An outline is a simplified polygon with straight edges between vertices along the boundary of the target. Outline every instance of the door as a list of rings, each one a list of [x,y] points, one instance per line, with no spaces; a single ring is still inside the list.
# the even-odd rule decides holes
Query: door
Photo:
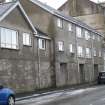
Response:
[[[84,64],[79,64],[80,77],[80,83],[84,83],[85,81],[85,73],[84,68]]]
[[[94,64],[94,79],[97,80],[98,74],[98,64]]]
[[[67,70],[67,64],[65,63],[60,63],[60,68],[62,81],[62,85],[66,85],[67,83],[68,78],[67,80],[68,76],[67,73],[68,75]]]

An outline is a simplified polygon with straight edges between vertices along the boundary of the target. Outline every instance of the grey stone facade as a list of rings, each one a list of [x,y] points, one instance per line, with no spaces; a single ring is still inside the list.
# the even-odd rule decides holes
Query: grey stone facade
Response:
[[[96,80],[97,74],[99,71],[103,70],[103,59],[102,44],[103,36],[87,25],[72,18],[73,17],[68,17],[64,16],[57,11],[39,2],[32,0],[22,0],[20,1],[26,13],[37,31],[37,34],[35,33],[27,22],[24,18],[18,7],[13,10],[7,17],[0,22],[0,26],[3,27],[15,30],[18,30],[18,34],[19,34],[18,38],[19,48],[14,50],[15,49],[0,48],[0,82],[12,88],[17,92],[32,91],[36,89],[55,87],[58,87],[67,86],[92,82]],[[25,32],[30,33],[31,37],[31,46],[29,46],[23,45],[23,39],[22,35],[24,31]],[[40,49],[39,46],[39,39],[44,39],[45,43],[45,49]],[[78,46],[82,46],[83,48],[83,56],[78,56]],[[86,58],[86,48],[92,49],[90,51],[91,58]],[[81,37],[77,37],[76,27],[80,27],[81,29]],[[63,41],[63,50],[61,51],[60,52],[58,43]],[[89,31],[89,39],[87,40],[85,35],[85,31]],[[58,19],[61,19],[60,20],[62,27],[58,27]],[[73,52],[70,52],[70,50],[69,45],[72,44]],[[71,31],[68,30],[68,26],[69,22],[71,25]],[[95,57],[93,54],[94,50],[94,49],[95,47],[96,53]],[[100,57],[99,55],[99,51],[101,51]]]
[[[55,65],[56,81],[56,85],[58,86],[62,86],[78,84],[83,83],[95,81],[95,80],[97,76],[96,76],[98,72],[99,71],[103,70],[103,58],[98,56],[98,50],[102,48],[101,43],[102,39],[103,41],[103,37],[96,33],[89,31],[90,35],[91,38],[87,41],[88,40],[85,40],[84,30],[88,30],[82,27],[82,33],[83,37],[81,38],[77,38],[76,33],[76,26],[80,25],[79,24],[75,24],[62,18],[58,16],[58,17],[49,12],[50,11],[46,10],[50,8],[45,5],[44,5],[39,2],[40,7],[36,2],[38,1],[32,2],[34,3],[25,0],[21,1],[21,2],[26,12],[31,20],[35,26],[38,25],[38,27],[46,33],[51,34],[54,39],[53,41],[55,42]],[[77,46],[79,45],[83,46],[84,50],[84,57],[78,57],[77,54]],[[85,48],[87,47],[91,48],[91,58],[85,58]],[[64,51],[58,51],[58,43],[59,41],[63,41],[64,43]],[[52,28],[50,29],[55,29],[53,33],[53,34],[48,30],[51,22],[50,21],[52,17],[53,19],[54,24]],[[61,19],[62,21],[62,28],[57,27],[57,19]],[[72,53],[69,52],[69,44],[72,43],[73,45],[74,52]],[[96,47],[97,53],[96,57],[93,56],[93,47]],[[72,25],[72,32],[68,31],[68,23],[71,23]],[[82,75],[79,69],[79,65],[80,65],[82,64],[84,68],[82,72]],[[93,38],[92,40],[94,33],[96,38],[93,41]],[[94,70],[95,66],[96,63],[97,69],[96,71]],[[98,36],[100,37],[100,41],[97,40]],[[30,7],[32,10],[32,12],[29,12]],[[38,19],[38,16],[41,17],[41,20]],[[53,10],[53,8],[51,12],[55,11]],[[97,58],[97,62],[95,62],[96,60]],[[34,13],[35,10],[35,15]],[[51,11],[51,8],[50,9]]]
[[[51,87],[52,85],[51,70],[51,53],[52,55],[51,48],[51,40],[46,38],[47,36],[43,33],[39,32],[39,29],[38,31],[38,35],[40,36],[36,36],[35,37],[34,32],[30,27],[29,24],[25,19],[23,16],[23,15],[18,7],[16,7],[7,17],[0,22],[0,27],[4,27],[10,29],[18,31],[18,49],[14,49],[0,48],[0,83],[3,84],[5,85],[3,86],[8,86],[12,88],[17,92],[31,91],[35,89]],[[24,31],[26,33],[30,33],[31,37],[31,46],[23,45],[23,35]],[[44,50],[39,49],[38,42],[39,39],[44,39],[46,42],[46,49]]]

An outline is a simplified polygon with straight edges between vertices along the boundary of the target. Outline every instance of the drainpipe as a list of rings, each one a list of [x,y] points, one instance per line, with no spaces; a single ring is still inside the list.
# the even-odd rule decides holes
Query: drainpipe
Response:
[[[80,82],[80,77],[79,64],[78,53],[77,52],[78,48],[78,44],[76,31],[76,24],[75,26],[75,32],[74,30],[75,34],[75,40],[76,48],[75,46],[76,52],[76,54],[75,54],[77,66],[78,72],[77,81],[78,83],[76,84],[80,84],[81,80]]]
[[[37,54],[38,62],[37,60],[38,68],[38,77],[39,87],[40,89],[40,55],[39,46],[38,42],[39,44],[39,38],[37,38]]]
[[[38,41],[39,43],[39,38],[37,38],[37,63],[38,67],[37,71],[38,79],[38,83],[39,87],[37,88],[40,88],[40,52],[39,54],[40,50],[39,52],[39,46]],[[39,34],[36,33],[36,35],[34,32],[34,36]],[[35,38],[36,38],[36,37],[35,36]]]
[[[93,82],[94,80],[94,76],[95,78],[94,73],[94,53],[93,49],[94,50],[93,42],[94,43],[93,37],[91,32],[92,39],[91,37],[92,50],[91,53],[93,66]]]

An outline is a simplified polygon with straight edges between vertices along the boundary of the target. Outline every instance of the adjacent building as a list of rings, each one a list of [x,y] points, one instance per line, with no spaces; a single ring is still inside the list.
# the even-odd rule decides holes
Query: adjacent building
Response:
[[[101,32],[101,33],[105,34],[105,9],[103,5],[101,4],[97,4],[89,0],[67,0],[69,1],[65,2],[66,3],[62,5],[58,10],[62,12],[66,15],[75,17],[75,18],[80,20],[87,24],[97,31]]]
[[[54,87],[60,87],[74,85],[78,84],[91,83],[95,81],[97,77],[99,71],[103,70],[104,66],[103,51],[102,47],[103,35],[92,28],[86,24],[73,18],[73,17],[65,15],[52,8],[47,5],[40,2],[36,0],[20,0],[20,1],[5,3],[0,4],[0,34],[0,73],[0,82],[5,85],[9,86],[18,92],[31,91],[37,89],[47,88]]]

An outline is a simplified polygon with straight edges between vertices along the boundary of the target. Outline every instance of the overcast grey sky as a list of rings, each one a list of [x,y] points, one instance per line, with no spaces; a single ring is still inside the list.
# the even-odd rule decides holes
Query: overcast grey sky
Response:
[[[45,3],[55,8],[56,9],[66,2],[68,0],[38,0]],[[92,0],[90,1],[99,2],[100,1],[101,2],[105,1],[105,0]]]

